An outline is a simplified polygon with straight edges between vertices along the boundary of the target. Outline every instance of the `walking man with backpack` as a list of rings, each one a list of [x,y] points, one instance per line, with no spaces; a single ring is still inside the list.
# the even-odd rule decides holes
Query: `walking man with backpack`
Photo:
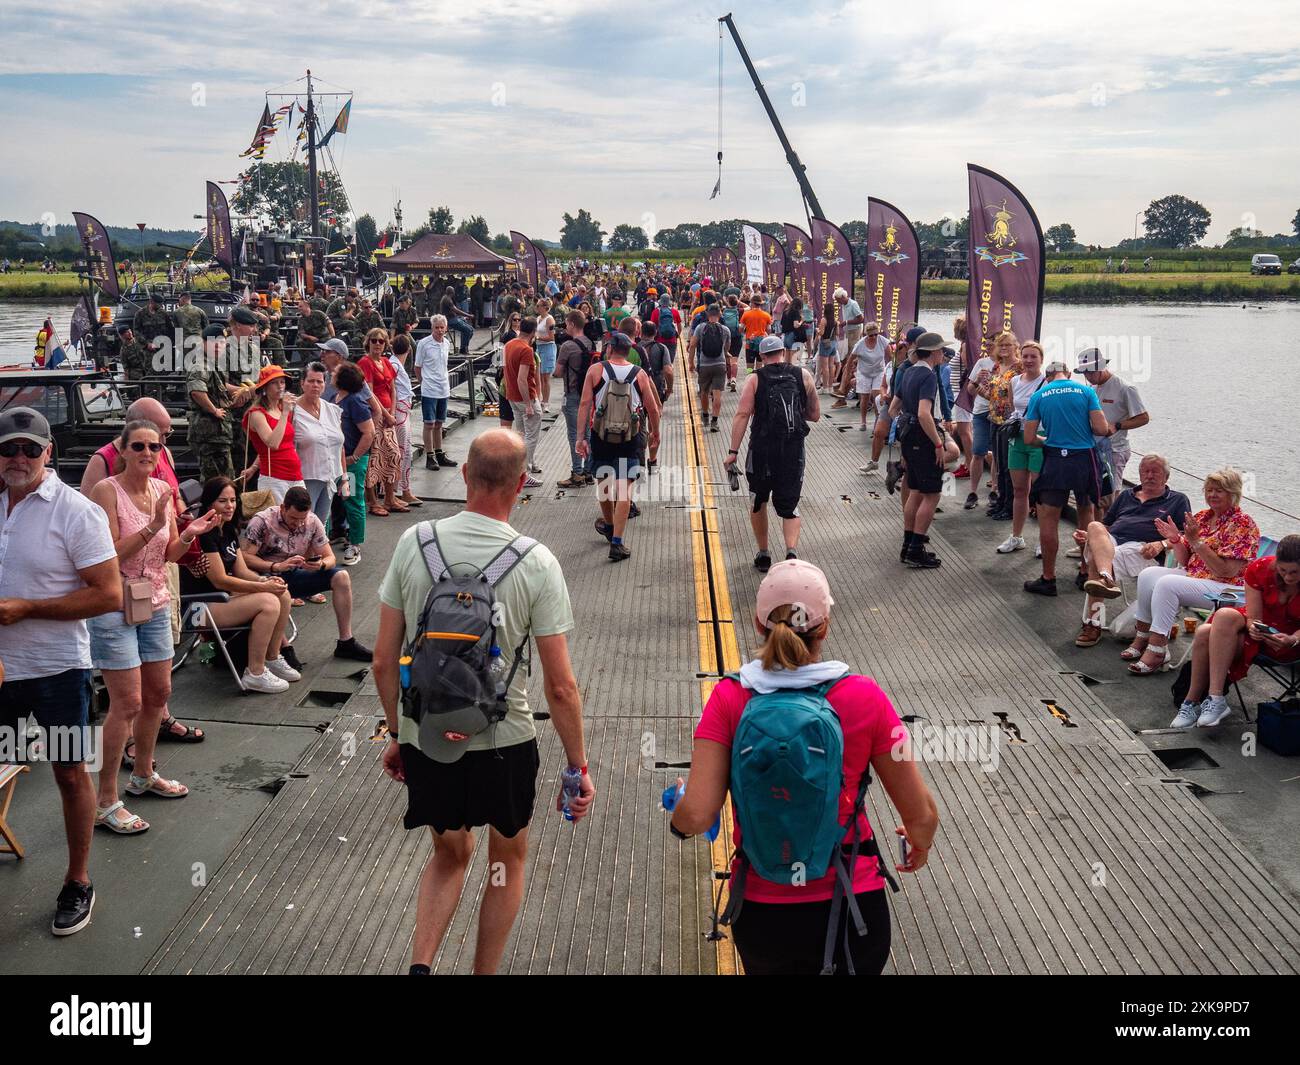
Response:
[[[943,358],[944,339],[937,333],[927,332],[917,338],[913,351],[915,360],[907,373],[899,379],[888,412],[896,421],[895,427],[906,470],[906,484],[910,490],[904,501],[904,532],[900,561],[912,568],[934,569],[940,566],[941,560],[926,548],[928,533],[943,487],[943,470],[947,453],[937,417],[939,380],[935,371]]]
[[[815,382],[808,370],[785,363],[783,339],[774,335],[763,338],[759,346],[761,364],[756,373],[748,376],[741,392],[733,422],[726,468],[729,475],[737,472],[736,461],[745,432],[752,419],[745,470],[751,497],[751,523],[758,549],[753,565],[763,573],[772,565],[768,544],[767,506],[769,499],[781,520],[787,559],[795,559],[801,525],[798,509],[804,470],[804,439],[808,432],[808,423],[819,421],[821,414]]]
[[[654,382],[649,375],[627,360],[632,340],[623,332],[611,333],[607,361],[592,364],[585,378],[579,412],[579,425],[591,425],[590,439],[577,441],[578,453],[583,459],[590,453],[593,470],[598,482],[601,517],[596,520],[595,529],[609,541],[609,560],[616,563],[631,556],[623,540],[631,504],[631,483],[639,475],[641,458],[646,444],[657,449],[660,406]]]
[[[560,563],[545,546],[519,534],[507,522],[525,477],[525,444],[511,430],[493,429],[477,437],[462,468],[467,494],[465,510],[448,518],[418,523],[402,535],[383,581],[374,673],[391,738],[382,758],[386,774],[407,786],[406,830],[429,826],[434,848],[420,880],[410,973],[427,975],[458,904],[474,846],[474,829],[487,825],[489,874],[480,910],[474,962],[475,974],[495,973],[524,895],[527,846],[540,762],[534,722],[527,700],[527,654],[530,637],[541,665],[548,708],[568,763],[556,809],[576,823],[588,813],[596,792],[587,771],[579,691],[566,644],[574,619]]]
[[[688,346],[688,371],[698,374],[698,390],[701,415],[709,423],[711,432],[718,432],[722,395],[732,337],[730,330],[721,322],[721,307],[716,302],[708,304],[705,321],[693,329]]]
[[[581,311],[569,310],[564,317],[564,337],[559,348],[554,376],[563,378],[565,391],[564,412],[571,455],[571,474],[567,479],[557,482],[559,488],[575,488],[594,483],[590,461],[579,454],[577,443],[579,439],[586,439],[588,433],[587,426],[578,420],[584,380],[592,363],[594,347],[584,333],[585,317]]]
[[[922,778],[906,731],[888,697],[870,677],[853,674],[844,662],[822,660],[834,602],[824,573],[806,561],[794,560],[776,563],[760,584],[753,621],[761,643],[756,658],[715,686],[696,728],[689,782],[678,780],[670,830],[681,839],[706,831],[718,816],[729,790],[736,822],[728,904],[720,922],[730,924],[747,975],[879,974],[888,960],[891,932],[886,883],[898,890],[890,869],[914,874],[925,865],[939,821],[936,803]],[[875,770],[903,824],[883,838],[867,817],[865,799]],[[822,752],[823,757],[787,758],[787,750]],[[900,839],[904,854],[894,857]]]
[[[671,346],[655,337],[648,324],[643,333],[643,340],[636,346],[640,354],[641,366],[651,377],[655,385],[661,408],[666,403],[672,392],[674,375],[673,361],[675,353],[676,343]],[[658,439],[648,448],[647,473],[652,475],[657,467]]]

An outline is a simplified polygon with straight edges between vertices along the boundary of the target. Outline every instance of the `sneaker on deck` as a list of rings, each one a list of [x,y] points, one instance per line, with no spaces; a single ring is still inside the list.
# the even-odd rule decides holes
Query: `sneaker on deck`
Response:
[[[333,656],[337,658],[365,662],[373,662],[373,651],[357,641],[354,636],[346,640],[337,640]]]
[[[756,554],[753,563],[754,567],[760,572],[765,573],[770,569],[772,562],[770,554],[766,551],[761,551]]]
[[[1023,537],[1011,535],[996,548],[997,553],[1008,554],[1023,549],[1027,545]]]
[[[533,489],[538,488],[542,486],[542,482],[534,476],[530,474],[525,480],[522,487]]]
[[[1082,548],[1076,544],[1065,552],[1065,557],[1074,558],[1082,558]]]
[[[359,546],[348,544],[339,555],[339,561],[346,566],[351,566],[357,564],[361,559],[361,554]]]
[[[94,890],[92,884],[70,881],[65,883],[57,898],[55,915],[51,925],[52,934],[56,936],[66,936],[76,933],[86,926],[90,921],[94,905]]]
[[[1231,708],[1225,696],[1214,697],[1210,696],[1201,705],[1199,715],[1195,723],[1197,727],[1204,728],[1219,725],[1231,712]]]
[[[288,689],[289,683],[277,676],[267,667],[260,675],[254,675],[246,668],[241,677],[241,682],[245,690],[254,692],[271,694],[280,693]]]
[[[971,492],[973,493],[969,493],[963,505],[963,509],[968,510],[975,509],[979,503],[979,498],[977,493]]]
[[[631,553],[630,549],[624,544],[615,544],[611,542],[609,548],[608,557],[611,562],[618,562],[630,557]]]
[[[1176,729],[1188,729],[1197,724],[1200,713],[1200,708],[1197,704],[1185,701],[1181,705],[1178,712],[1169,727]]]
[[[301,673],[292,667],[282,654],[275,659],[267,660],[266,667],[277,677],[289,683],[293,683],[301,680]]]
[[[1041,576],[1034,580],[1024,582],[1024,590],[1028,593],[1052,597],[1058,596],[1056,579],[1048,579]]]
[[[859,467],[859,472],[866,474],[877,472],[879,467],[879,464],[877,460],[870,460],[869,462]]]

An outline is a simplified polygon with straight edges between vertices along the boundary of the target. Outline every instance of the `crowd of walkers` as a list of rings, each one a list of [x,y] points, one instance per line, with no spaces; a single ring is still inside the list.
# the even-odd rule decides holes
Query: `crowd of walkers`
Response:
[[[1228,714],[1225,691],[1260,654],[1294,660],[1300,645],[1300,536],[1286,537],[1266,558],[1236,470],[1222,469],[1205,478],[1203,510],[1169,487],[1169,462],[1145,454],[1135,487],[1124,487],[1129,433],[1150,420],[1136,389],[1109,371],[1104,352],[1088,348],[1070,366],[1008,331],[980,339],[959,318],[951,339],[911,322],[889,335],[842,289],[816,309],[783,288],[718,281],[686,268],[600,274],[556,269],[541,287],[506,284],[463,308],[454,285],[430,306],[429,335],[413,341],[415,292],[401,292],[390,328],[368,322],[357,346],[333,334],[332,315],[312,308],[315,351],[297,396],[272,360],[249,385],[222,376],[221,345],[261,327],[254,313],[237,311],[226,330],[205,330],[206,365],[190,374],[191,438],[206,469],[198,507],[182,507],[166,442],[171,423],[160,405],[135,404],[120,437],[94,457],[79,495],[48,470],[49,426],[23,408],[0,413],[0,510],[8,552],[0,579],[0,654],[8,671],[0,709],[34,711],[42,725],[87,723],[91,666],[101,671],[110,697],[97,790],[74,761],[56,763],[71,856],[53,927],[61,936],[85,927],[94,899],[87,868],[92,825],[131,835],[150,828],[118,794],[118,765],[129,765],[125,795],[183,799],[188,788],[153,771],[158,739],[203,739],[168,712],[177,596],[223,599],[205,605],[216,624],[248,626],[247,689],[281,692],[303,675],[289,636],[293,605],[333,597],[340,658],[371,659],[352,631],[349,566],[359,560],[367,520],[420,506],[409,480],[416,455],[431,469],[459,467],[443,450],[453,343],[487,319],[499,344],[500,427],[479,433],[458,471],[467,489],[463,512],[407,527],[386,566],[372,666],[388,729],[383,769],[406,788],[405,829],[429,829],[433,849],[420,879],[410,973],[428,974],[459,903],[477,831],[485,828],[492,875],[483,886],[474,971],[495,972],[524,897],[527,846],[542,764],[526,678],[535,661],[564,759],[554,810],[576,823],[596,802],[568,638],[576,626],[563,571],[553,553],[509,524],[521,494],[540,487],[539,435],[554,400],[565,420],[570,466],[561,493],[596,487],[594,528],[612,563],[627,560],[638,486],[655,474],[662,418],[675,393],[692,394],[698,431],[730,434],[724,468],[736,488],[746,478],[760,583],[753,611],[756,657],[713,689],[696,728],[690,775],[663,793],[675,836],[711,833],[729,794],[736,822],[727,922],[748,973],[880,973],[890,952],[889,887],[925,866],[940,820],[890,698],[874,681],[823,655],[835,605],[827,575],[800,554],[800,505],[810,434],[826,412],[852,406],[866,460],[860,470],[902,493],[901,565],[922,572],[942,567],[929,535],[945,495],[973,512],[985,497],[996,554],[1025,551],[1035,522],[1041,573],[1024,583],[1026,593],[1056,597],[1061,518],[1074,503],[1076,584],[1086,594],[1077,646],[1099,643],[1110,601],[1131,594],[1134,638],[1121,655],[1137,677],[1160,671],[1181,611],[1208,603],[1218,608],[1194,636],[1188,692],[1173,727],[1215,726]],[[866,793],[875,774],[902,821],[889,839],[867,817]],[[784,766],[774,784],[771,758],[794,743],[823,757]],[[721,425],[725,391],[738,393],[728,428]],[[769,534],[768,505],[781,521],[777,547]],[[345,303],[338,313],[352,334],[357,309]],[[409,430],[418,395],[423,435]],[[40,567],[21,564],[40,545]]]

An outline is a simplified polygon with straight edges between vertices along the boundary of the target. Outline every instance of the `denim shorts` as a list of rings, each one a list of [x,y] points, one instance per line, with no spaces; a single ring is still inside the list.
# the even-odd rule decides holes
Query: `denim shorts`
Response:
[[[984,411],[973,416],[973,431],[972,452],[975,457],[982,458],[990,449],[992,441],[992,429],[988,412]]]
[[[126,670],[138,668],[142,663],[172,660],[174,653],[172,639],[170,605],[155,610],[150,620],[135,626],[126,624],[123,613],[119,611],[92,618],[88,622],[93,666],[101,670]]]
[[[538,342],[537,347],[537,356],[540,361],[540,372],[544,375],[549,376],[554,373],[557,356],[557,344],[553,342]]]
[[[446,397],[437,398],[421,396],[422,415],[424,423],[440,423],[445,421],[446,417],[448,401]]]

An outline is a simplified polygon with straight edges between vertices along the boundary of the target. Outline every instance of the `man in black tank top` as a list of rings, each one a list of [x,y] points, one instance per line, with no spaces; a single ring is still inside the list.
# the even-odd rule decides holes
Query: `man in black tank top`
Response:
[[[727,457],[727,472],[736,471],[736,461],[747,426],[754,420],[744,469],[751,495],[751,522],[758,549],[753,565],[765,573],[772,561],[768,548],[767,507],[769,499],[781,520],[787,559],[796,557],[801,521],[798,512],[804,466],[804,439],[808,431],[807,425],[821,418],[820,405],[813,377],[805,370],[785,363],[783,339],[774,335],[762,338],[759,348],[761,363],[758,372],[747,377],[741,393],[731,432],[731,447]]]

